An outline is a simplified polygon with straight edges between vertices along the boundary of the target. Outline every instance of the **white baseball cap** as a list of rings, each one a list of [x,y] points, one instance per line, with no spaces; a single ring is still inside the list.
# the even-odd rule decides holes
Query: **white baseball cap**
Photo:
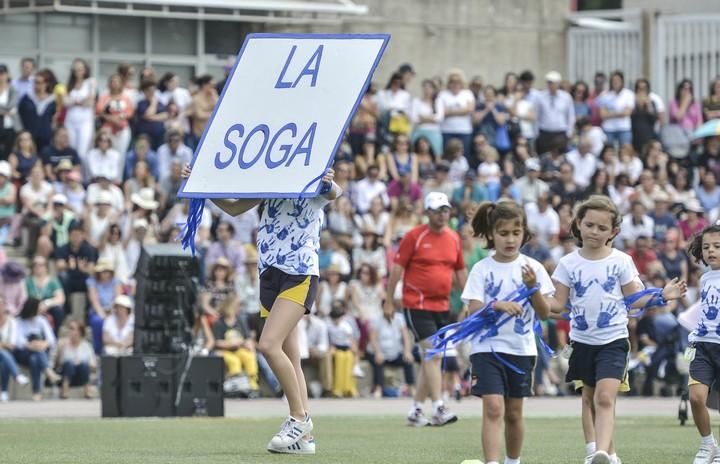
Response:
[[[562,77],[560,73],[556,71],[551,71],[546,74],[545,78],[547,82],[550,82],[559,83],[562,81]]]
[[[446,194],[441,192],[431,192],[426,196],[424,204],[425,209],[435,210],[442,207],[446,207],[451,208],[448,198]]]
[[[68,201],[66,196],[64,194],[60,193],[55,193],[52,198],[52,202],[53,204],[57,204],[66,205]]]

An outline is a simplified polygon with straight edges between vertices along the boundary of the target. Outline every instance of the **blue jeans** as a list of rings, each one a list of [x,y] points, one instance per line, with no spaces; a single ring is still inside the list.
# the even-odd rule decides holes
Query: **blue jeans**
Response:
[[[0,348],[0,391],[4,392],[8,392],[9,381],[11,377],[14,378],[18,376],[18,370],[16,362],[13,356],[9,351]]]
[[[88,313],[88,325],[90,326],[92,335],[92,341],[94,350],[97,355],[101,355],[103,346],[102,337],[103,331],[104,319],[97,314],[94,309],[90,309]]]
[[[87,362],[83,362],[76,364],[69,361],[65,361],[62,366],[62,371],[63,381],[67,380],[70,382],[70,386],[85,386],[89,381],[90,368]]]
[[[619,131],[606,131],[607,141],[607,145],[613,146],[618,150],[623,145],[632,143],[632,132],[629,130],[623,130]]]
[[[14,354],[15,358],[19,364],[30,368],[33,395],[41,392],[41,377],[44,371],[49,366],[47,352],[39,352],[26,349],[15,349]]]

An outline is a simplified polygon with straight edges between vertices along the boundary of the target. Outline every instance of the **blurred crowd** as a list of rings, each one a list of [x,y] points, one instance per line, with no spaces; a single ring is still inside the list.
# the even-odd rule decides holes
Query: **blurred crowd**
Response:
[[[467,223],[479,202],[510,199],[524,205],[534,237],[522,250],[552,270],[560,257],[576,248],[570,230],[573,204],[595,193],[609,196],[625,216],[615,246],[631,254],[646,284],[659,287],[674,276],[689,281],[688,299],[630,322],[635,393],[674,394],[681,377],[674,360],[684,338],[675,317],[697,300],[698,268],[684,250],[692,236],[720,216],[720,137],[690,137],[703,123],[720,118],[720,78],[707,89],[695,89],[690,79],[681,81],[668,102],[652,91],[649,80],[617,71],[596,73],[593,82],[568,82],[555,70],[537,79],[531,71],[508,72],[497,87],[454,68],[444,75],[419,80],[411,64],[402,64],[386,82],[371,84],[366,90],[335,158],[335,181],[345,193],[328,207],[320,248],[321,282],[314,311],[301,324],[302,353],[312,396],[394,396],[412,393],[416,356],[401,313],[383,314],[383,300],[400,296],[385,294],[384,281],[402,235],[425,220],[421,201],[430,191],[446,192],[453,206],[451,226],[460,233],[468,269],[488,254]],[[90,397],[99,354],[131,354],[133,342],[134,271],[143,245],[174,241],[188,214],[188,201],[177,197],[183,164],[189,163],[225,84],[206,75],[184,84],[173,72],[158,76],[153,69],[121,64],[107,82],[97,82],[86,61],[75,59],[65,82],[27,57],[18,76],[10,76],[6,65],[0,64],[0,296],[0,400],[7,400],[9,382],[31,383],[34,399],[41,399],[44,381],[59,385],[62,397],[74,386],[83,386]],[[232,218],[208,202],[198,233],[201,285],[193,330],[197,350],[224,356],[230,390],[250,396],[280,394],[279,383],[254,345],[262,326],[258,296],[257,254],[254,238],[258,224],[257,209]],[[540,357],[536,394],[565,394],[563,358]],[[448,354],[446,394],[460,397],[467,393],[467,362],[461,345]],[[567,343],[568,323],[546,321],[544,337],[558,352]],[[385,385],[386,366],[403,374]],[[458,289],[453,296],[453,315],[462,308]]]

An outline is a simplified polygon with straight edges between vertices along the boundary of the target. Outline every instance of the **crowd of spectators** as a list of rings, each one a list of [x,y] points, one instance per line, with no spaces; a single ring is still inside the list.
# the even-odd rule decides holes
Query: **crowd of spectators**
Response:
[[[404,64],[380,87],[374,82],[366,90],[335,159],[335,180],[345,193],[328,208],[319,250],[321,279],[315,310],[301,322],[302,354],[313,396],[399,395],[412,393],[415,353],[401,313],[383,314],[383,301],[400,295],[386,295],[384,282],[400,239],[408,230],[424,221],[423,198],[430,191],[446,192],[453,205],[451,225],[460,233],[468,269],[488,253],[473,235],[467,220],[480,202],[510,199],[524,205],[534,236],[522,251],[543,263],[550,273],[560,257],[576,249],[570,230],[573,204],[593,194],[609,195],[625,217],[615,245],[631,254],[646,283],[656,286],[675,276],[690,282],[687,300],[632,321],[633,371],[645,379],[638,392],[653,395],[655,380],[669,380],[679,332],[674,317],[696,301],[699,270],[684,250],[692,235],[720,217],[720,137],[693,140],[688,136],[705,121],[720,118],[720,78],[705,91],[683,79],[668,102],[651,90],[651,82],[638,76],[598,72],[592,83],[566,81],[553,70],[537,86],[532,71],[509,72],[497,87],[456,69],[418,82],[412,65]],[[26,58],[17,77],[0,63],[0,309],[0,400],[7,400],[8,382],[31,383],[35,399],[41,399],[43,378],[60,384],[63,397],[71,386],[84,386],[88,396],[98,355],[132,353],[134,272],[143,245],[174,240],[188,215],[188,201],[176,197],[183,165],[190,161],[224,85],[205,74],[186,84],[171,72],[158,76],[153,69],[121,64],[105,84],[97,81],[85,60],[75,59],[64,83],[49,69],[36,69],[34,60]],[[279,383],[254,347],[261,327],[254,235],[258,225],[257,209],[232,218],[208,202],[196,237],[202,263],[194,333],[197,349],[224,357],[228,378],[242,377],[251,396],[258,395],[261,381],[279,396]],[[565,394],[562,358],[540,357],[536,389],[537,394]],[[567,341],[568,323],[547,321],[544,336],[559,351]],[[448,377],[447,394],[465,394],[463,348],[456,347],[460,375]],[[400,388],[385,387],[383,367],[389,365],[405,370]],[[370,391],[359,391],[356,378],[371,374]],[[459,289],[453,296],[453,314],[461,309]],[[361,369],[366,359],[373,369]]]

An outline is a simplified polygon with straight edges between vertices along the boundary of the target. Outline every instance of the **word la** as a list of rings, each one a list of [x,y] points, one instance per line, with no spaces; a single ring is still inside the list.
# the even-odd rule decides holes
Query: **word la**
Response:
[[[304,134],[297,145],[293,145],[298,132],[296,123],[288,123],[283,126],[271,137],[271,131],[268,125],[260,124],[255,127],[245,136],[245,127],[240,123],[230,126],[224,136],[224,145],[229,151],[229,157],[223,161],[221,152],[216,153],[214,162],[216,169],[225,169],[234,161],[237,156],[240,169],[250,169],[264,155],[265,166],[269,169],[274,169],[285,163],[285,167],[289,167],[297,155],[305,155],[304,165],[309,166],[311,153],[317,126],[317,122],[313,122]],[[249,160],[245,160],[246,150],[249,143],[255,138],[255,144],[260,143],[259,149]],[[274,160],[271,156],[276,145],[282,136],[282,141],[277,150],[283,155],[279,158]]]
[[[283,80],[290,64],[297,49],[297,45],[294,45],[291,50],[280,74],[275,84],[275,88],[295,88],[304,76],[309,76],[311,79],[310,87],[315,87],[316,85],[323,49],[323,45],[320,45],[315,52],[310,58],[296,79],[292,82]]]

